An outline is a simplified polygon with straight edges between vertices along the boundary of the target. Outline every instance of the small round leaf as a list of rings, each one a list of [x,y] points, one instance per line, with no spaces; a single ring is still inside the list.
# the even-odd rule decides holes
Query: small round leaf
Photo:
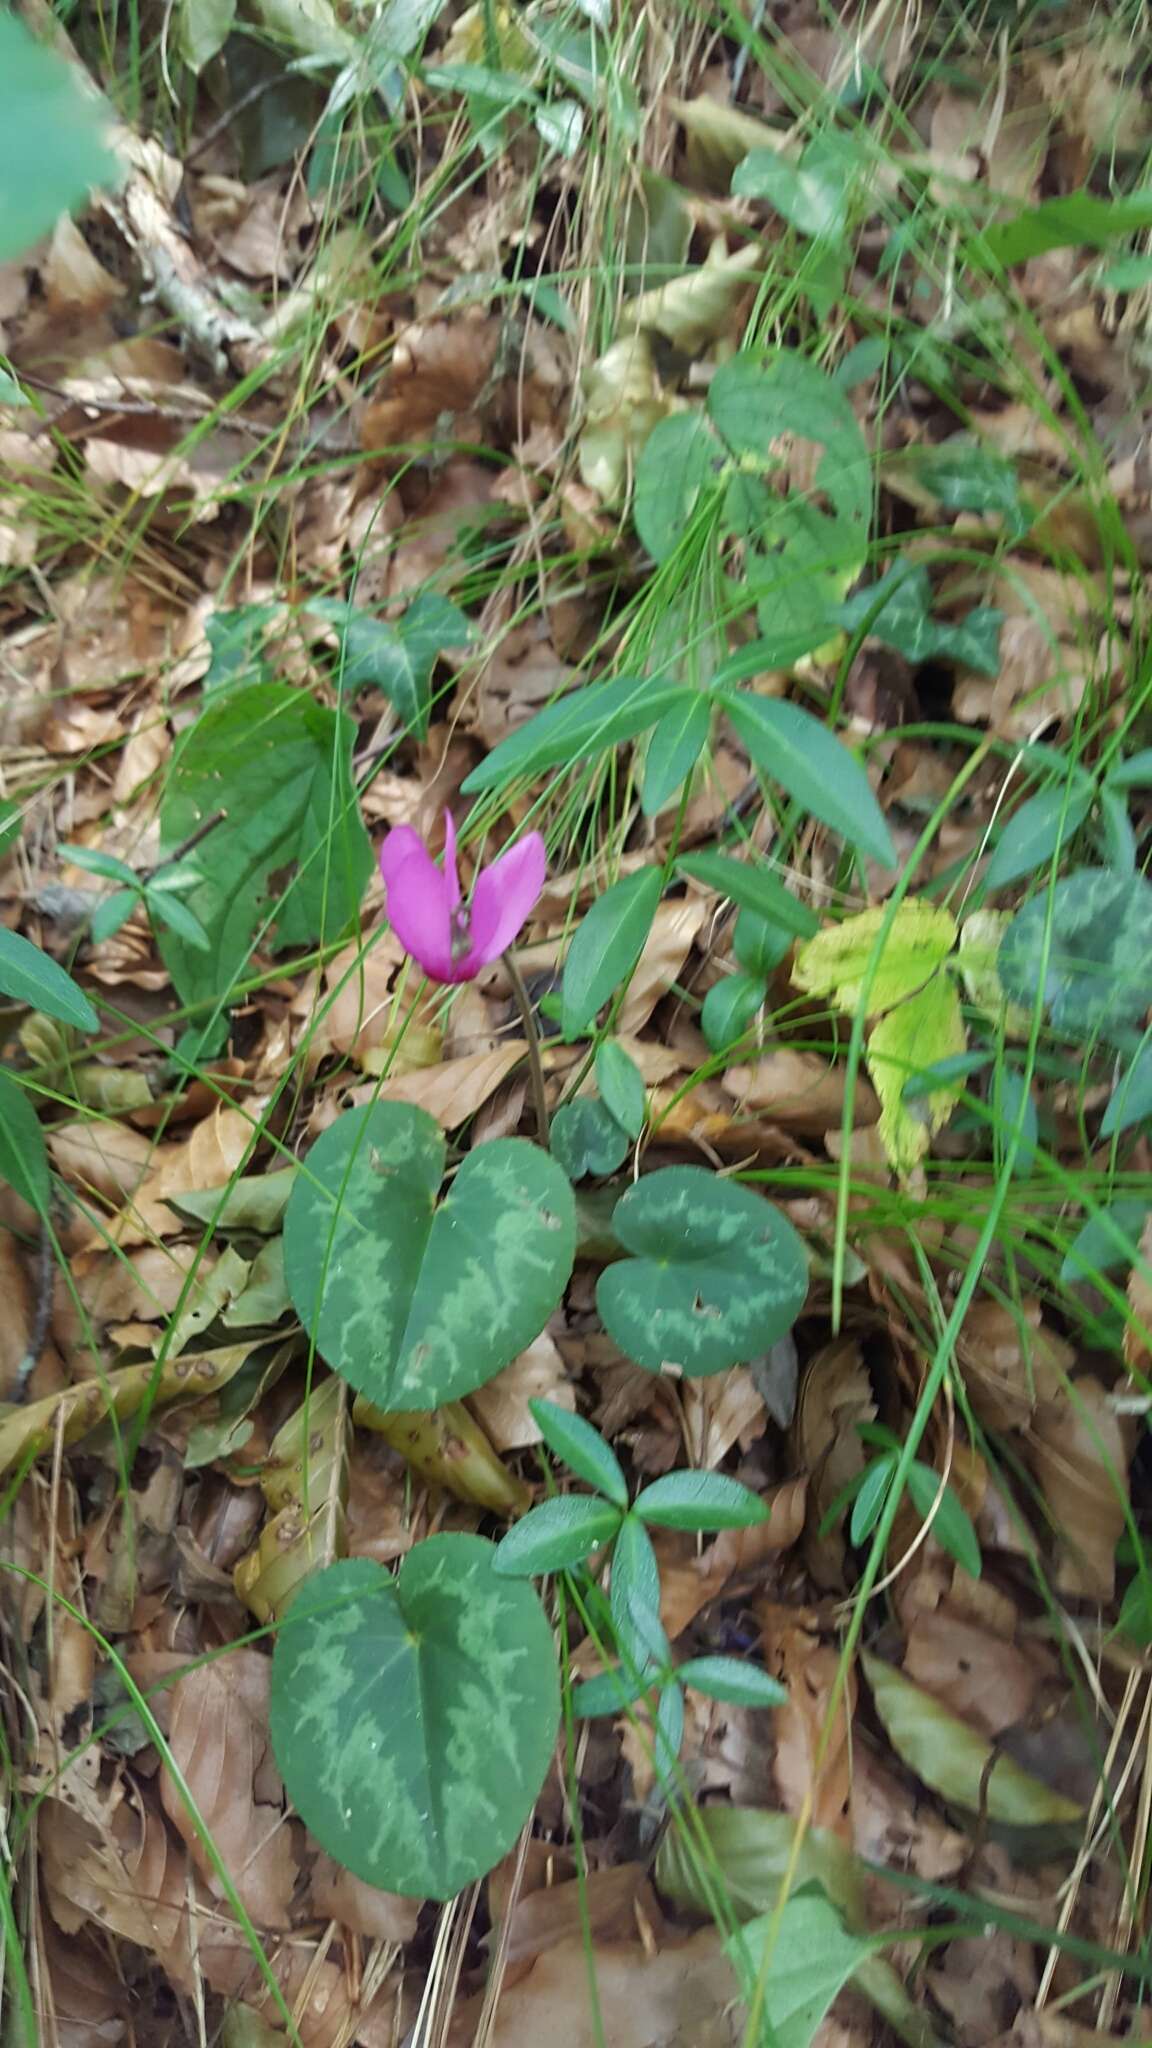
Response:
[[[787,1219],[761,1196],[698,1167],[666,1168],[642,1179],[615,1206],[612,1229],[632,1257],[607,1267],[597,1285],[597,1304],[607,1332],[628,1355],[652,1371],[675,1362],[690,1376],[702,1376],[757,1356],[792,1327],[808,1293],[808,1265],[803,1243]]]
[[[378,1103],[346,1112],[318,1139],[298,1171],[284,1218],[285,1267],[295,1306],[325,1359],[374,1404],[390,1411],[429,1410],[475,1390],[525,1348],[545,1325],[570,1276],[575,1246],[575,1204],[570,1185],[556,1162],[527,1140],[495,1140],[467,1154],[443,1202],[436,1203],[444,1164],[444,1137],[424,1110],[399,1103]]]
[[[339,1562],[304,1583],[279,1631],[272,1671],[271,1728],[274,1753],[293,1804],[326,1851],[368,1884],[403,1894],[444,1900],[487,1871],[512,1845],[539,1792],[553,1749],[559,1720],[559,1688],[553,1640],[544,1612],[532,1588],[496,1576],[493,1545],[472,1535],[436,1535],[413,1548],[395,1576],[367,1558]]]
[[[589,1175],[602,1176],[612,1173],[621,1164],[629,1149],[629,1136],[605,1104],[594,1097],[579,1096],[555,1110],[551,1121],[550,1144],[553,1155],[573,1183]]]

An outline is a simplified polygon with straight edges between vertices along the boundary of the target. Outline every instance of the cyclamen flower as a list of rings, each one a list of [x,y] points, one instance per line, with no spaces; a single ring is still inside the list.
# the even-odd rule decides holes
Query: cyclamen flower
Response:
[[[530,833],[478,873],[469,904],[462,903],[456,856],[456,834],[451,814],[446,814],[444,865],[437,868],[422,838],[409,826],[398,826],[387,835],[379,858],[385,886],[387,916],[398,938],[428,976],[441,983],[454,984],[473,979],[481,969],[499,957],[518,935],[542,892],[546,871],[545,845],[540,833]]]

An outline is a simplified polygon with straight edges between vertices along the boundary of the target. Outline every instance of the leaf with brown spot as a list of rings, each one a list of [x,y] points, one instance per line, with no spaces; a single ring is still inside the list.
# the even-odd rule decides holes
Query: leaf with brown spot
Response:
[[[241,1368],[257,1346],[251,1342],[168,1360],[158,1374],[153,1361],[112,1371],[101,1379],[84,1381],[29,1405],[0,1412],[0,1475],[30,1451],[34,1457],[51,1448],[59,1437],[66,1446],[78,1440],[115,1414],[121,1422],[133,1416],[154,1386],[157,1405],[179,1398],[199,1398],[219,1391]]]

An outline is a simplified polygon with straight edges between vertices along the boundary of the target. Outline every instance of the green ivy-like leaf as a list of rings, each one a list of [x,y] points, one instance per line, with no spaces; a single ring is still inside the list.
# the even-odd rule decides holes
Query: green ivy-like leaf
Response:
[[[509,1138],[480,1146],[464,1159],[443,1202],[436,1206],[446,1156],[443,1135],[429,1114],[408,1104],[378,1103],[347,1111],[315,1142],[300,1168],[284,1214],[285,1266],[297,1311],[325,1359],[376,1405],[390,1411],[429,1410],[474,1390],[525,1348],[544,1326],[570,1276],[575,1246],[575,1205],[570,1185],[555,1160],[527,1141]]]
[[[306,691],[274,682],[231,690],[207,708],[177,750],[161,810],[162,846],[169,854],[213,814],[223,810],[225,817],[183,863],[198,872],[198,885],[187,893],[187,907],[210,938],[207,952],[163,925],[158,934],[160,952],[184,1001],[225,1000],[247,959],[256,934],[276,909],[268,944],[300,947],[341,934],[353,921],[374,860],[352,788],[349,764],[355,729],[351,719],[316,702]]]
[[[273,1750],[291,1800],[326,1851],[368,1884],[411,1896],[446,1899],[489,1869],[511,1846],[538,1793],[551,1757],[559,1720],[559,1687],[551,1629],[533,1589],[496,1575],[494,1546],[472,1535],[439,1535],[413,1547],[395,1577],[367,1558],[339,1562],[304,1584],[280,1627],[273,1659],[271,1717]]]
[[[1047,956],[1042,998],[1054,1026],[1079,1039],[1110,1034],[1136,1023],[1152,1002],[1152,887],[1142,875],[1127,875],[1104,869],[1081,868],[1025,904],[1005,932],[996,961],[1007,996],[1031,1008],[1036,995],[1040,962]]]
[[[102,130],[111,128],[111,109],[81,88],[75,68],[44,42],[36,41],[17,17],[5,8],[0,19],[0,263],[20,257],[53,228],[60,213],[83,206],[93,186],[118,184],[122,173],[104,142]]]
[[[675,1362],[691,1377],[715,1372],[760,1354],[792,1326],[808,1293],[808,1264],[802,1242],[785,1217],[761,1196],[697,1167],[666,1168],[642,1179],[621,1198],[613,1214],[613,1229],[631,1257],[608,1266],[597,1283],[597,1304],[607,1331],[628,1355],[653,1372]]]

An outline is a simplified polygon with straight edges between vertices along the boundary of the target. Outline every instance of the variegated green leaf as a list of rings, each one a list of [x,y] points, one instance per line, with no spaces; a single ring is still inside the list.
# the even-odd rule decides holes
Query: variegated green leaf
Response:
[[[475,1536],[448,1533],[414,1546],[395,1576],[367,1558],[343,1561],[304,1583],[280,1629],[272,1667],[271,1728],[274,1752],[291,1800],[326,1851],[369,1884],[411,1896],[446,1899],[489,1869],[509,1849],[537,1797],[553,1750],[559,1720],[559,1688],[552,1634],[539,1600],[527,1584],[494,1575],[494,1546]]]
[[[410,1104],[378,1103],[346,1112],[316,1142],[300,1169],[285,1213],[285,1268],[296,1309],[326,1361],[378,1406],[387,1410],[428,1410],[475,1390],[524,1349],[542,1329],[570,1276],[575,1246],[575,1207],[571,1187],[557,1163],[533,1144],[515,1138],[487,1143],[465,1157],[442,1203],[436,1203],[444,1166],[444,1139],[432,1116]]]
[[[807,1295],[808,1265],[803,1243],[786,1218],[760,1195],[696,1167],[666,1168],[643,1178],[620,1199],[613,1214],[613,1230],[632,1257],[609,1265],[597,1284],[597,1304],[607,1331],[628,1355],[652,1371],[674,1362],[692,1377],[712,1373],[760,1354],[792,1327]]]

